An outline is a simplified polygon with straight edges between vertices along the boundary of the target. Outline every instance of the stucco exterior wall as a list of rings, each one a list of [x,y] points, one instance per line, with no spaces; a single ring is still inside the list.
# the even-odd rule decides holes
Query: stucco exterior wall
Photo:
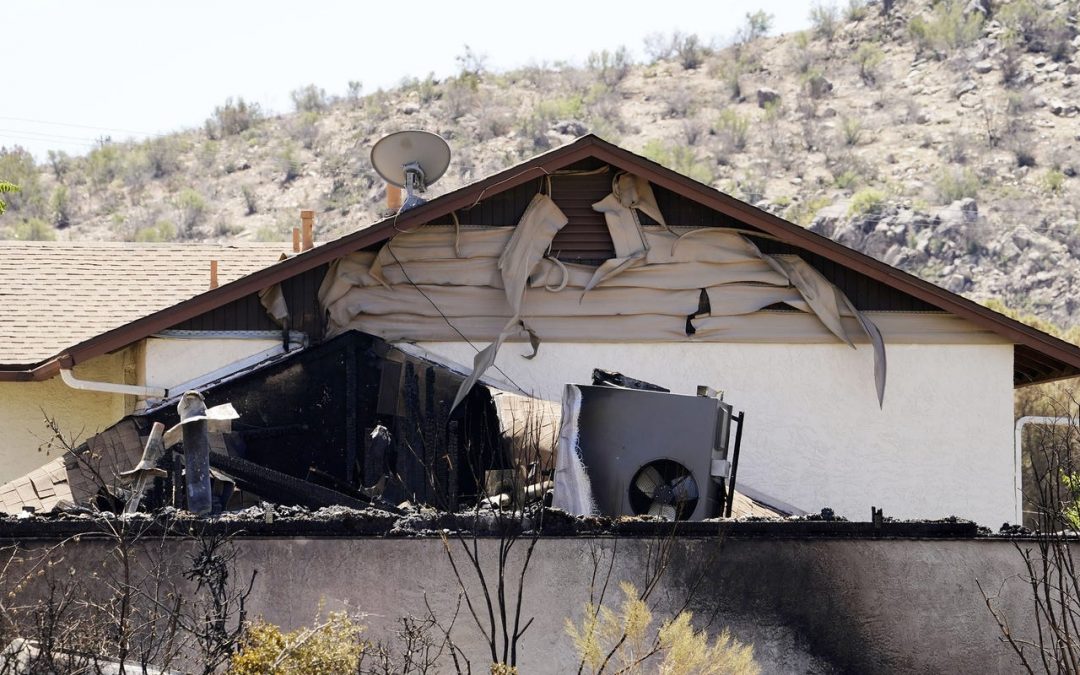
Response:
[[[541,675],[577,672],[577,656],[563,626],[566,619],[580,621],[595,568],[601,584],[613,557],[607,607],[619,605],[618,581],[643,582],[660,546],[671,546],[668,568],[652,596],[656,625],[688,601],[698,627],[707,627],[713,635],[726,625],[737,639],[752,644],[763,673],[1016,673],[1022,670],[1017,658],[999,639],[1000,632],[988,612],[977,581],[993,595],[1017,639],[1038,640],[1029,587],[1024,584],[1022,557],[1011,541],[991,539],[959,540],[776,538],[737,539],[720,535],[706,538],[543,538],[537,543],[523,587],[522,622],[532,621],[518,648],[520,672]],[[393,637],[402,616],[426,617],[429,606],[444,626],[453,624],[453,639],[472,662],[472,672],[487,672],[490,656],[464,604],[452,622],[460,591],[443,542],[437,538],[280,538],[237,539],[237,585],[244,585],[258,571],[246,607],[249,614],[289,629],[310,626],[318,612],[346,610],[362,617],[368,640],[389,640],[397,650],[403,645]],[[92,570],[117,563],[108,540],[97,536],[65,543],[62,564],[45,573],[66,576],[69,569]],[[189,538],[148,538],[141,541],[140,563],[145,566],[156,554],[175,564],[174,575],[187,566],[196,542]],[[449,548],[482,618],[486,618],[481,590],[452,533]],[[497,579],[498,538],[479,539],[476,546],[489,583]],[[510,553],[508,583],[512,602],[526,542],[520,540]],[[10,571],[0,586],[5,595],[20,577]],[[17,559],[27,565],[38,558],[30,551]],[[36,540],[26,545],[45,548],[56,540]],[[439,672],[455,671],[447,659]]]
[[[544,398],[559,400],[565,382],[589,383],[593,367],[615,370],[691,395],[700,383],[726,391],[726,400],[747,414],[737,480],[805,510],[814,512],[826,506],[851,519],[868,520],[871,506],[883,507],[885,515],[906,518],[938,518],[956,514],[996,529],[1002,522],[1017,522],[1014,486],[1012,344],[888,344],[888,385],[881,410],[874,393],[873,356],[867,344],[855,349],[836,344],[616,343],[543,343],[535,360],[522,359],[528,348],[514,343],[501,349],[496,365],[519,386]],[[466,343],[423,343],[424,347],[455,362],[471,365],[475,350]]]
[[[153,337],[145,340],[144,357],[142,371],[143,385],[171,388],[249,356],[281,344],[281,338],[253,338],[249,337],[223,338],[202,337],[198,338]]]
[[[58,448],[48,454],[37,449],[51,436],[44,423],[44,414],[54,418],[63,434],[80,442],[102,430],[133,410],[134,398],[128,396],[70,389],[58,376],[43,382],[0,382],[0,484],[19,477],[56,457],[63,450]],[[133,383],[135,376],[135,350],[126,350],[96,358],[73,368],[76,378],[117,383]]]
[[[1018,673],[1019,662],[1002,643],[976,584],[976,578],[997,593],[1017,636],[1035,637],[1029,592],[1016,577],[1023,565],[1011,542],[987,540],[730,540],[714,539],[675,539],[668,573],[655,594],[657,618],[692,597],[690,608],[701,622],[714,615],[713,632],[726,625],[739,640],[753,643],[763,673]],[[259,575],[248,611],[289,627],[309,626],[322,598],[328,611],[345,608],[362,613],[373,637],[388,637],[401,615],[424,616],[426,601],[448,622],[459,592],[441,540],[371,539],[362,540],[280,539],[243,541],[240,545],[241,579],[257,568]],[[576,673],[577,660],[563,624],[566,618],[581,620],[583,603],[588,599],[594,552],[613,553],[614,540],[542,539],[537,546],[525,586],[523,620],[536,617],[521,644],[522,673]],[[653,540],[619,540],[610,584],[617,599],[617,580],[642,581]],[[485,650],[464,606],[456,620],[455,638],[473,659],[482,659]],[[497,540],[480,540],[480,559],[492,564],[497,557]],[[519,542],[509,569],[516,570],[523,550]],[[478,592],[470,570],[463,568],[472,593]],[[688,591],[704,575],[705,581],[695,593]],[[474,671],[486,670],[485,663],[473,661]],[[458,549],[458,565],[468,566]]]

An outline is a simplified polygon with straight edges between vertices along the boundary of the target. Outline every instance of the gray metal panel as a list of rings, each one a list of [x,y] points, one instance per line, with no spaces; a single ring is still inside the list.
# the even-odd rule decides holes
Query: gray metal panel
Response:
[[[582,401],[579,423],[579,447],[600,512],[611,515],[630,515],[629,491],[632,478],[643,465],[658,459],[672,459],[691,471],[700,491],[699,501],[690,519],[697,520],[714,515],[718,506],[718,489],[710,474],[711,462],[717,438],[720,402],[714,398],[594,386],[580,385]]]

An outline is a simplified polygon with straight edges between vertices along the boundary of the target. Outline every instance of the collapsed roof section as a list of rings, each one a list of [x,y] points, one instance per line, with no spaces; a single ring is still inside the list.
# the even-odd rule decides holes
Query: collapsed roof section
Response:
[[[416,347],[395,348],[375,337],[351,331],[320,345],[272,359],[255,368],[204,387],[200,393],[207,406],[209,462],[213,479],[214,511],[243,509],[265,500],[314,508],[336,505],[358,508],[374,506],[391,511],[401,502],[429,505],[447,513],[494,497],[499,506],[527,498],[540,499],[550,490],[561,412],[558,404],[517,394],[490,377],[474,388],[457,414],[451,414],[450,405],[465,376],[459,367],[432,359]],[[170,403],[124,419],[25,476],[0,487],[0,510],[10,513],[87,508],[118,512],[133,500],[149,509],[183,502],[180,457],[174,450],[191,451],[179,443],[177,405]],[[732,516],[775,517],[787,513],[766,506],[767,497],[734,494]],[[156,453],[151,461],[144,452],[153,437],[163,440],[164,454]],[[152,479],[144,484],[134,480],[143,468]],[[213,415],[222,406],[238,414]],[[153,427],[173,427],[163,435]]]

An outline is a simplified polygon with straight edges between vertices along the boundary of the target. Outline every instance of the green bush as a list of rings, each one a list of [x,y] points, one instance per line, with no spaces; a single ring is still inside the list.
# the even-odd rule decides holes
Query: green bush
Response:
[[[837,188],[844,190],[848,190],[852,189],[860,183],[862,179],[858,172],[852,169],[846,169],[835,175],[834,182]]]
[[[849,0],[845,13],[845,19],[850,22],[859,22],[865,19],[869,13],[869,9],[866,0]]]
[[[52,169],[56,179],[62,182],[70,171],[72,167],[71,159],[65,151],[59,151],[49,150],[47,156],[49,164]]]
[[[108,185],[119,176],[123,166],[123,159],[117,146],[107,143],[93,150],[87,155],[86,164],[87,172],[92,183],[99,189]]]
[[[44,220],[37,218],[31,218],[16,223],[9,231],[9,238],[24,241],[50,241],[56,239],[56,235],[52,226]]]
[[[734,151],[739,152],[744,151],[747,145],[750,123],[748,119],[734,110],[728,108],[721,111],[715,123],[715,131],[728,152]]]
[[[784,215],[786,219],[803,227],[807,227],[811,225],[818,212],[833,202],[828,196],[820,196],[813,198],[792,204],[787,210]]]
[[[537,109],[544,118],[553,122],[558,120],[573,119],[580,119],[584,114],[584,100],[581,94],[576,94],[569,96],[543,100],[538,104]]]
[[[852,198],[848,211],[848,217],[879,216],[882,212],[886,202],[886,195],[879,190],[872,188],[864,188],[855,193]]]
[[[666,105],[665,112],[666,116],[679,119],[684,118],[694,109],[694,100],[693,93],[689,88],[682,86],[667,87],[664,96],[664,101]]]
[[[845,145],[851,147],[858,145],[863,139],[864,128],[860,119],[855,117],[844,117],[841,121],[841,131],[842,139]]]
[[[422,80],[416,77],[406,78],[402,80],[400,89],[402,93],[415,92],[420,103],[425,105],[433,101],[438,99],[442,96],[442,92],[435,77],[433,72],[429,72],[429,74]]]
[[[869,86],[876,84],[880,75],[879,68],[884,59],[884,54],[880,48],[875,44],[871,43],[864,43],[859,46],[854,55],[854,59],[858,67],[860,76],[864,83]]]
[[[320,112],[325,110],[329,105],[329,100],[324,89],[318,87],[313,84],[310,84],[292,91],[290,95],[297,112]]]
[[[744,201],[751,204],[756,204],[764,199],[766,195],[766,182],[764,177],[756,171],[749,171],[736,179],[736,186],[739,197]]]
[[[172,241],[176,239],[177,232],[176,227],[171,221],[165,220],[159,220],[154,225],[137,229],[132,236],[132,240],[136,242],[147,243],[154,243]]]
[[[0,179],[19,188],[16,190],[8,189],[4,198],[7,208],[25,217],[46,217],[45,208],[45,194],[40,184],[39,171],[31,154],[17,146],[12,149],[0,148]]]
[[[302,165],[295,149],[290,143],[284,147],[278,154],[276,158],[276,162],[279,172],[282,176],[282,183],[288,184],[300,176],[302,169]]]
[[[724,58],[716,61],[710,67],[711,74],[722,81],[727,92],[730,100],[739,100],[743,95],[741,84],[741,78],[745,69],[743,62],[735,58]]]
[[[823,2],[819,0],[812,4],[809,17],[815,35],[828,41],[832,41],[839,27],[839,14],[835,5],[831,2]]]
[[[204,199],[195,189],[185,188],[176,195],[173,202],[178,211],[182,237],[189,238],[194,236],[195,230],[203,221],[207,213],[207,205]]]
[[[300,144],[304,149],[312,149],[318,140],[319,136],[319,124],[320,116],[318,112],[312,111],[305,111],[296,115],[289,121],[288,130],[291,138]]]
[[[625,46],[621,46],[612,53],[605,49],[599,52],[591,52],[588,56],[586,62],[586,68],[597,76],[607,87],[615,87],[627,76],[633,64],[632,57]]]
[[[643,48],[647,58],[647,62],[651,65],[661,61],[670,59],[675,54],[676,42],[680,36],[679,32],[670,36],[661,32],[654,32],[647,35],[644,39]]]
[[[715,179],[715,175],[708,165],[699,161],[693,149],[681,144],[669,144],[657,139],[651,139],[641,151],[644,156],[675,171],[704,184],[711,184]]]
[[[477,108],[477,102],[478,98],[476,89],[470,86],[468,81],[464,81],[459,78],[451,78],[445,85],[441,99],[446,109],[446,115],[452,120],[456,120]],[[369,102],[375,103],[374,95],[368,97]],[[371,104],[367,108],[372,109]],[[378,116],[379,120],[384,116]]]
[[[360,103],[363,86],[362,82],[357,80],[350,80],[347,84],[347,90],[346,97],[349,102],[355,106]]]
[[[1066,177],[1064,173],[1056,169],[1048,169],[1041,177],[1040,182],[1042,189],[1049,194],[1057,196],[1064,192],[1064,185]]]
[[[736,38],[739,42],[744,43],[752,42],[768,34],[771,29],[774,17],[762,10],[751,13],[746,13],[743,26],[737,31]]]
[[[223,105],[215,108],[212,118],[208,119],[206,124],[207,132],[211,139],[218,139],[239,134],[255,126],[263,117],[258,103],[248,103],[241,97],[234,103],[232,98],[228,98]]]
[[[944,169],[938,174],[934,183],[934,187],[940,203],[947,204],[966,198],[975,198],[981,186],[980,181],[973,171],[966,169]]]
[[[224,238],[234,237],[244,231],[244,226],[221,220],[214,225],[214,233],[217,237]]]
[[[930,53],[937,58],[949,55],[960,49],[968,46],[981,36],[984,18],[980,12],[972,12],[965,14],[965,3],[960,0],[942,0],[934,5],[929,17],[919,16],[912,17],[908,24],[908,33],[915,43],[917,54]]]
[[[474,52],[467,43],[462,54],[455,56],[455,60],[458,64],[459,72],[456,79],[474,91],[478,89],[479,85],[487,71],[487,54]]]
[[[675,47],[675,52],[678,57],[678,63],[684,68],[688,70],[697,70],[705,61],[705,57],[711,54],[711,51],[703,44],[698,36],[691,33],[678,42]]]
[[[1064,13],[1056,13],[1043,8],[1032,0],[1015,0],[1002,6],[995,16],[1006,29],[1007,36],[1015,40],[1028,51],[1048,53],[1055,61],[1066,61],[1073,51],[1071,40],[1075,32],[1069,25]]]
[[[248,184],[241,187],[241,193],[245,206],[245,215],[255,215],[258,211],[257,195],[254,188]]]
[[[56,227],[61,228],[67,227],[71,224],[72,208],[68,190],[66,186],[60,185],[54,191],[50,202],[53,222]]]
[[[179,156],[180,152],[179,144],[174,138],[164,137],[148,141],[144,145],[147,159],[153,178],[158,179],[163,178],[175,172],[180,166]]]

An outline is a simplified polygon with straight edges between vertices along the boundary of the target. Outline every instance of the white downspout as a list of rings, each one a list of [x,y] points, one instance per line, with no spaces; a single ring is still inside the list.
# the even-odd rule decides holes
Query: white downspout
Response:
[[[132,385],[104,382],[83,380],[76,378],[70,368],[60,368],[61,380],[68,386],[74,389],[119,394],[140,396],[146,398],[168,398],[168,389],[138,385]]]
[[[1014,494],[1016,519],[1015,524],[1023,526],[1023,513],[1022,508],[1023,504],[1022,485],[1022,456],[1023,428],[1029,424],[1062,425],[1066,426],[1072,423],[1072,419],[1065,417],[1037,416],[1023,416],[1016,421],[1015,426],[1014,449]]]

